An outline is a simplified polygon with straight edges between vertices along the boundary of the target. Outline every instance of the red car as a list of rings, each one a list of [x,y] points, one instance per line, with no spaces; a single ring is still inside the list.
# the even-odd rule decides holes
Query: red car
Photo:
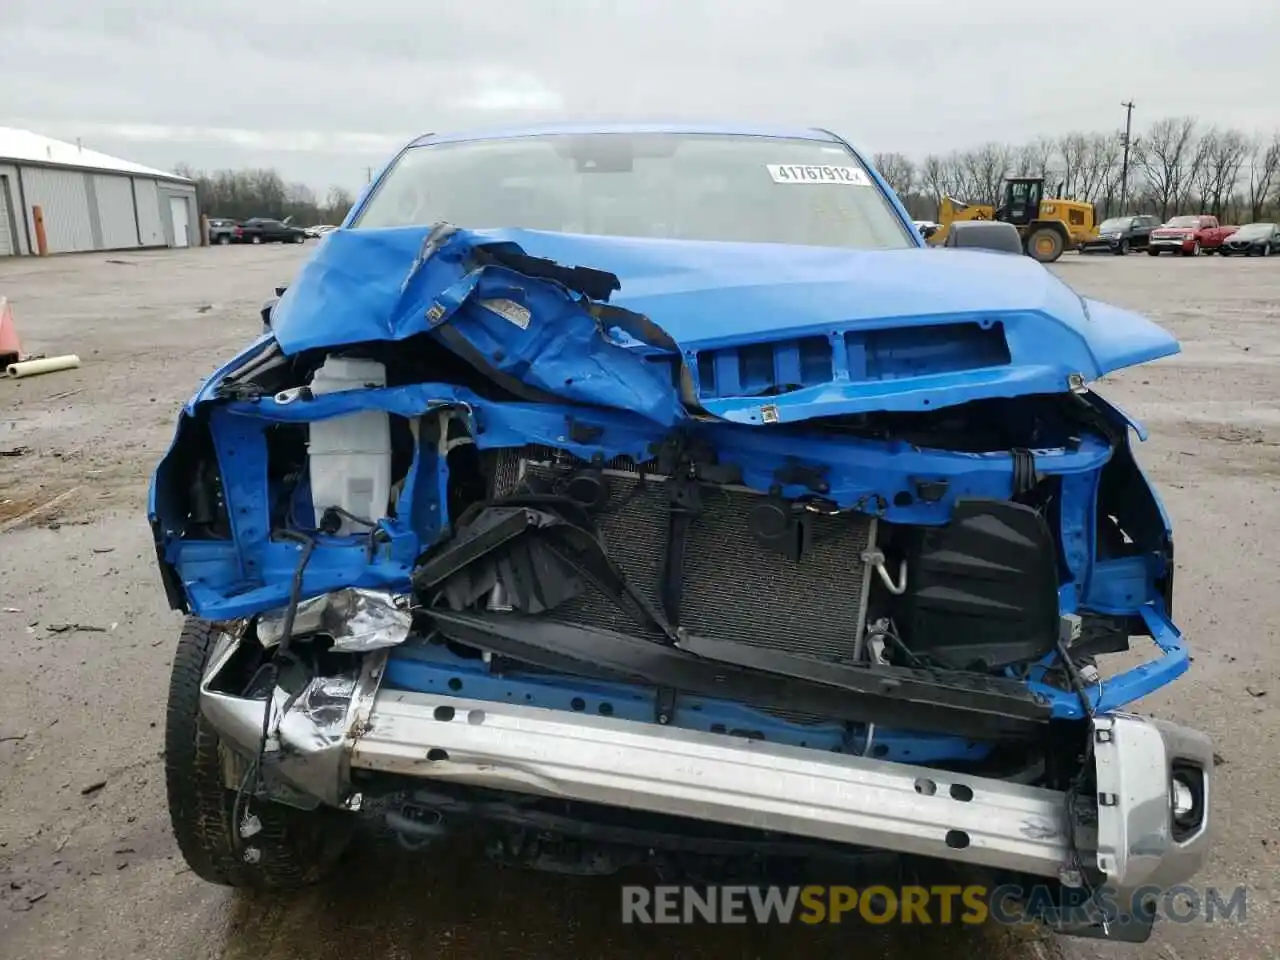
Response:
[[[1164,252],[1180,253],[1185,256],[1197,256],[1202,253],[1212,253],[1220,249],[1225,239],[1236,231],[1239,227],[1220,225],[1216,217],[1208,215],[1189,215],[1175,217],[1150,233],[1148,252],[1152,257]]]

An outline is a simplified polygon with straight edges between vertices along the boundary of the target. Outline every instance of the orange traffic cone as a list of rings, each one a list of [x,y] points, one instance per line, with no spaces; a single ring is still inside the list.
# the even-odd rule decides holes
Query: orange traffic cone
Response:
[[[20,361],[22,356],[20,344],[13,319],[11,306],[5,297],[0,297],[0,368]]]

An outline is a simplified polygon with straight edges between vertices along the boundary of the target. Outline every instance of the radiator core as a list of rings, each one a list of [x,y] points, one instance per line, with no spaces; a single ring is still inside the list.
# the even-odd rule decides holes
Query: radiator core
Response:
[[[870,570],[861,557],[874,538],[875,520],[863,514],[813,515],[809,547],[797,563],[762,545],[748,531],[748,516],[760,493],[740,487],[702,486],[702,513],[693,520],[687,540],[684,583],[678,624],[694,634],[835,661],[853,661],[864,626]],[[668,534],[668,499],[663,478],[640,472],[629,460],[608,464],[604,472],[610,489],[610,509],[595,518],[607,551],[633,585],[661,610],[660,587]],[[500,451],[493,477],[493,494],[498,497],[515,492],[527,479],[555,479],[563,470],[545,447]],[[587,592],[552,612],[556,620],[641,634],[642,627],[592,587]]]

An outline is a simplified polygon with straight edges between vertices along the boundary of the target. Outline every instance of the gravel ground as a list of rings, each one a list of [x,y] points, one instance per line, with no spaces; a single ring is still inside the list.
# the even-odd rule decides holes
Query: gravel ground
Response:
[[[258,330],[257,309],[274,284],[291,279],[305,250],[245,247],[0,261],[0,294],[10,297],[27,352],[80,354],[81,370],[0,383],[0,699],[0,956],[8,958],[245,958],[578,957],[907,957],[940,955],[978,946],[992,960],[1060,956],[1177,960],[1275,957],[1280,935],[1274,887],[1280,874],[1280,776],[1273,747],[1280,730],[1280,594],[1277,590],[1280,458],[1280,260],[1066,258],[1053,268],[1079,291],[1150,313],[1182,338],[1184,354],[1117,377],[1106,392],[1148,423],[1153,437],[1139,452],[1163,491],[1178,528],[1178,616],[1198,650],[1190,677],[1143,705],[1150,712],[1199,725],[1215,737],[1220,752],[1217,847],[1198,885],[1250,889],[1244,922],[1160,926],[1150,944],[1138,947],[1017,939],[1005,932],[867,928],[759,931],[733,927],[624,929],[616,926],[616,893],[610,885],[408,858],[384,845],[360,852],[338,883],[270,901],[242,897],[197,881],[178,859],[168,830],[159,753],[163,702],[177,618],[164,607],[144,519],[146,477],[170,437],[176,407],[215,366]]]

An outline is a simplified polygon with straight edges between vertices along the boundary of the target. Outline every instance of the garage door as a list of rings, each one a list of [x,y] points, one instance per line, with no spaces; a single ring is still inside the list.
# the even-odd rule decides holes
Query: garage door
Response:
[[[161,215],[160,200],[156,180],[134,179],[135,184],[139,232],[143,246],[166,246],[166,240]]]
[[[0,256],[14,255],[16,248],[16,241],[12,234],[12,227],[11,206],[9,202],[9,177],[0,175]]]
[[[95,246],[85,174],[81,171],[72,171],[27,167],[21,171],[26,202],[29,208],[37,206],[42,208],[49,253],[56,253],[94,250]]]
[[[139,247],[137,222],[135,216],[132,185],[128,177],[108,175],[93,175],[94,185],[102,243],[100,247],[106,251]]]

